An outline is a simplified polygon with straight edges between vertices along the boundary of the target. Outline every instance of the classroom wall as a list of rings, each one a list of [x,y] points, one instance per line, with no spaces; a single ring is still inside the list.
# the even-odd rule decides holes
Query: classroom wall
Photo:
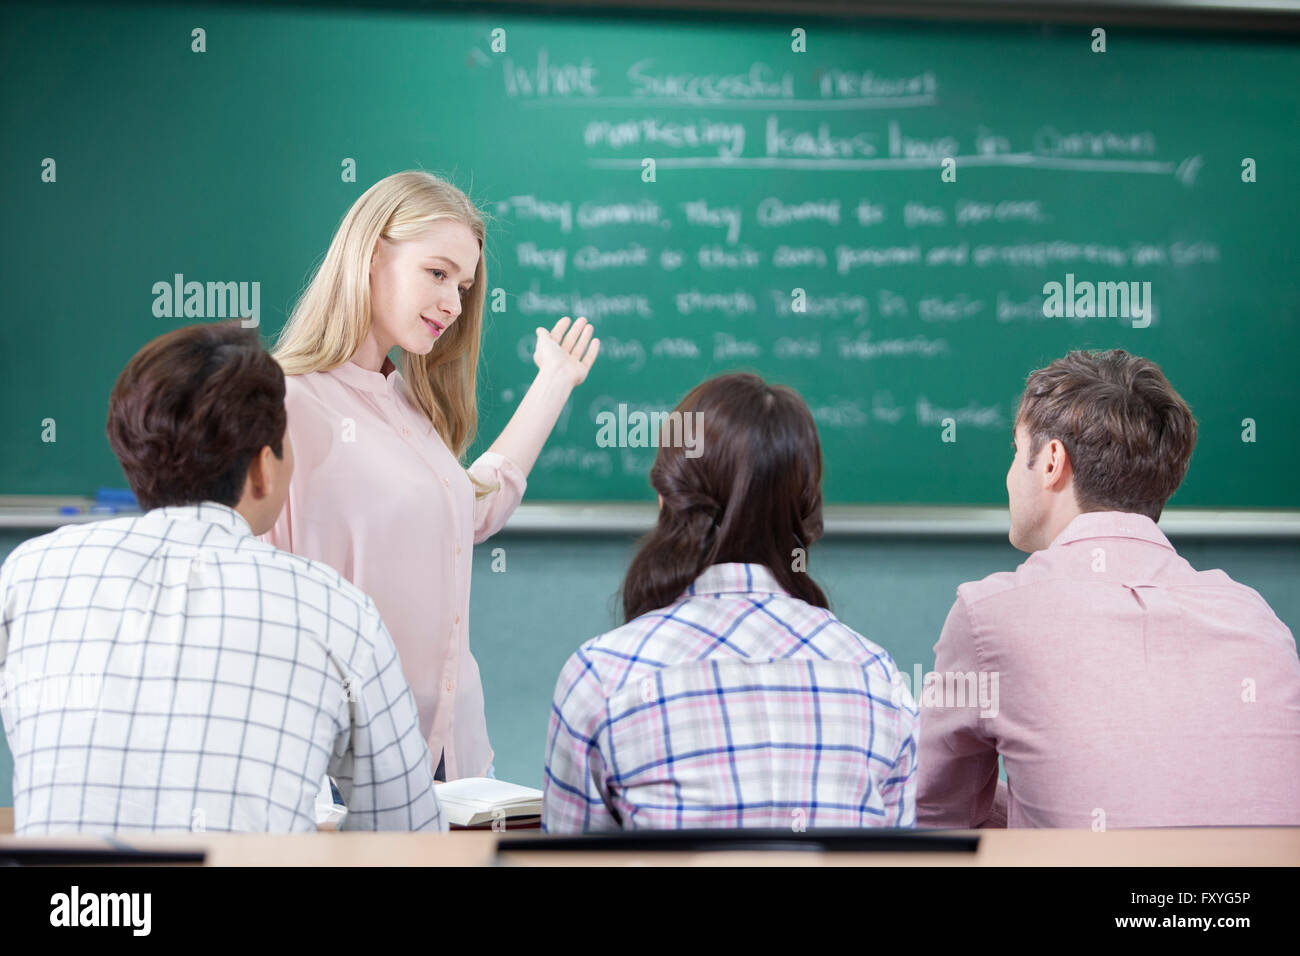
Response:
[[[615,596],[635,543],[632,537],[515,535],[504,532],[475,549],[471,612],[471,643],[483,675],[490,737],[496,752],[496,773],[503,779],[540,787],[549,706],[556,679],[565,659],[580,643],[617,623]],[[811,552],[810,570],[827,592],[839,617],[887,649],[910,676],[916,664],[927,670],[933,665],[932,650],[959,582],[1014,568],[1023,556],[1001,540],[837,538],[818,544]],[[1220,568],[1259,591],[1293,632],[1300,620],[1300,542],[1176,540],[1181,553],[1198,569]],[[12,762],[5,744],[0,740],[0,805],[11,805]],[[27,535],[19,532],[0,533],[0,551],[5,555]],[[492,573],[492,549],[504,548],[506,572]]]

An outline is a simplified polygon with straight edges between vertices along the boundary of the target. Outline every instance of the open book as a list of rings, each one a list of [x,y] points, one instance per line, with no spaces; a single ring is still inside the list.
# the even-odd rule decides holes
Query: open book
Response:
[[[338,828],[347,812],[346,807],[340,803],[336,803],[334,799],[331,784],[331,778],[327,775],[322,782],[321,788],[315,800],[315,815],[318,828]]]
[[[540,824],[543,791],[493,778],[474,777],[460,779],[437,785],[436,794],[451,826],[501,829],[525,827]]]
[[[436,793],[450,826],[492,828],[494,821],[498,821],[496,829],[513,829],[540,826],[543,791],[491,778],[476,777],[436,784]],[[316,799],[315,808],[317,825],[329,828],[338,828],[347,812],[346,807],[334,801],[329,778],[325,777]]]

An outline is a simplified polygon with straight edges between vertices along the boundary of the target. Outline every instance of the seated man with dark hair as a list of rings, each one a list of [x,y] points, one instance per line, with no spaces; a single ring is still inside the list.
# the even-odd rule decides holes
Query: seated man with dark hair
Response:
[[[144,514],[65,526],[19,545],[0,568],[0,713],[14,761],[15,832],[22,834],[140,830],[314,831],[314,800],[326,773],[336,777],[348,807],[345,829],[445,830],[413,699],[375,602],[328,566],[276,549],[255,537],[271,527],[284,503],[294,462],[286,428],[284,375],[256,337],[236,320],[175,330],[143,346],[122,372],[110,396],[107,433]]]
[[[1073,352],[1030,375],[1015,421],[1015,454],[1007,477],[1012,545],[1033,554],[1018,569],[961,585],[935,650],[935,677],[920,693],[918,825],[936,827],[996,826],[1093,828],[1250,825],[1300,826],[1300,662],[1292,635],[1257,592],[1217,570],[1197,572],[1179,555],[1155,523],[1185,475],[1196,438],[1196,423],[1187,405],[1152,362],[1116,350],[1097,353]],[[967,689],[971,677],[982,692],[947,695],[946,688]],[[1006,766],[1007,786],[998,784],[998,755]]]

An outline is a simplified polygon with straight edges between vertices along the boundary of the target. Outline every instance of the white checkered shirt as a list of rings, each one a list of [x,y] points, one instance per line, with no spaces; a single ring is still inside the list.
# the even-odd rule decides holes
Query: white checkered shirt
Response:
[[[22,834],[140,830],[314,831],[314,802],[326,773],[335,777],[348,808],[345,829],[445,830],[414,702],[389,634],[372,599],[327,565],[279,550],[255,538],[246,520],[232,508],[211,501],[61,528],[20,544],[0,568],[0,713],[14,761],[15,830]]]

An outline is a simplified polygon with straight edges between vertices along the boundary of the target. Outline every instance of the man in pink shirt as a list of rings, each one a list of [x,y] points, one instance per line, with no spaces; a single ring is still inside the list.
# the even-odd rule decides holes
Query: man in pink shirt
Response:
[[[1032,554],[1018,569],[961,585],[936,647],[935,670],[917,695],[921,706],[917,826],[966,828],[984,826],[1093,828],[1300,824],[1300,663],[1292,634],[1256,592],[1217,570],[1198,572],[1178,555],[1155,522],[1184,477],[1197,434],[1193,415],[1155,364],[1120,350],[1094,353],[1073,352],[1030,375],[1015,421],[1015,455],[1007,476],[1013,546]],[[1006,784],[998,781],[998,756],[1006,766]]]

